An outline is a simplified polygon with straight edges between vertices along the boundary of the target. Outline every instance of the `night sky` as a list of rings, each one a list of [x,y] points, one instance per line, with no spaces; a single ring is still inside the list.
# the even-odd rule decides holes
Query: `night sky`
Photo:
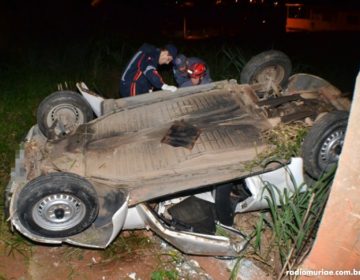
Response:
[[[248,0],[221,0],[221,5],[216,5],[216,0],[135,0],[129,1],[103,0],[92,5],[92,0],[63,0],[59,1],[39,0],[34,1],[16,0],[0,1],[0,51],[5,52],[34,46],[45,49],[55,45],[62,45],[66,47],[72,44],[78,44],[90,38],[97,40],[105,37],[111,40],[115,39],[130,43],[135,41],[134,46],[144,42],[175,42],[187,49],[193,48],[194,42],[183,41],[184,18],[186,18],[187,27],[195,32],[208,33],[211,40],[216,39],[219,46],[224,42],[233,42],[236,46],[260,51],[272,48],[278,48],[292,55],[296,55],[308,52],[316,59],[323,54],[323,58],[319,63],[328,62],[332,55],[345,57],[354,64],[350,67],[352,76],[359,66],[355,64],[358,58],[358,46],[354,42],[356,34],[326,34],[324,41],[317,34],[285,35],[285,0],[278,0],[275,8],[272,1],[265,0],[263,5],[250,5]],[[343,6],[360,11],[360,1],[352,0],[303,0],[303,2],[328,6]],[[324,45],[327,53],[323,53]],[[252,0],[259,3],[262,0]],[[214,44],[210,41],[204,44]]]
[[[164,32],[173,36],[173,32],[182,32],[184,14],[190,22],[200,28],[209,28],[213,26],[223,25],[225,30],[235,29],[237,24],[245,24],[245,16],[248,20],[246,28],[256,30],[257,21],[266,18],[268,26],[272,32],[278,31],[284,24],[284,0],[277,0],[278,6],[275,10],[272,5],[274,1],[264,0],[264,5],[249,5],[249,0],[225,0],[221,0],[221,5],[215,5],[216,0],[137,0],[127,1],[105,0],[65,0],[57,1],[39,0],[35,1],[14,0],[6,2],[2,1],[0,5],[0,17],[1,31],[7,38],[32,36],[34,39],[39,36],[45,36],[47,32],[52,34],[59,33],[63,36],[85,36],[89,33],[98,32],[117,32],[128,35],[139,36],[145,35],[164,36]],[[360,1],[350,0],[302,0],[307,3],[321,3],[327,5],[344,5],[353,8],[360,5]],[[195,4],[189,8],[188,3]],[[285,1],[289,2],[300,2],[298,1]]]

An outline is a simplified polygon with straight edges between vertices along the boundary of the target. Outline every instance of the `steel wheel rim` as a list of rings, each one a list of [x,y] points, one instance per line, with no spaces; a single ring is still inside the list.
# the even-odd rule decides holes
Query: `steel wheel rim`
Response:
[[[54,231],[61,231],[70,229],[77,225],[82,221],[85,216],[86,212],[86,208],[84,204],[80,199],[73,195],[61,193],[59,194],[55,194],[49,195],[41,199],[37,202],[33,208],[32,213],[33,218],[36,224],[42,228],[47,230]]]
[[[268,66],[258,73],[255,76],[253,80],[259,83],[267,83],[271,82],[275,84],[280,84],[283,79],[284,79],[285,75],[285,70],[282,66],[276,65],[270,65],[272,66]]]
[[[52,127],[55,122],[56,122],[54,129],[56,135],[67,134],[73,130],[77,125],[84,123],[85,119],[83,112],[76,107],[72,105],[68,104],[60,104],[52,108],[52,109],[47,116],[46,122],[48,127]]]
[[[326,170],[327,167],[332,164],[338,162],[339,158],[344,141],[345,134],[345,130],[340,129],[333,132],[327,137],[323,143],[320,148],[319,159],[319,164],[321,168],[321,169]]]

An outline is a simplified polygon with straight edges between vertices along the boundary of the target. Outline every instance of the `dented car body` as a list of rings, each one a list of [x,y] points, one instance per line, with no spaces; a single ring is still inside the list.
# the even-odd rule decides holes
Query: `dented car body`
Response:
[[[270,146],[263,139],[262,134],[280,123],[315,118],[325,112],[336,110],[345,110],[349,104],[341,99],[336,88],[325,82],[309,87],[309,81],[324,81],[317,77],[313,78],[294,76],[291,83],[274,98],[268,98],[269,83],[239,84],[233,80],[181,89],[174,93],[161,91],[129,98],[101,100],[96,119],[79,125],[75,130],[65,136],[49,140],[37,125],[29,131],[17,160],[7,191],[11,224],[20,232],[34,241],[52,244],[68,243],[86,247],[105,248],[114,240],[121,230],[146,228],[150,229],[182,251],[191,254],[226,256],[236,256],[248,241],[225,220],[220,219],[224,201],[218,199],[221,188],[230,184],[232,190],[247,190],[233,206],[230,214],[266,208],[264,185],[268,182],[291,192],[300,187],[305,190],[302,159],[297,158],[249,167],[261,152]],[[216,235],[216,225],[236,235],[235,239]],[[204,228],[204,224],[211,224],[210,228]],[[271,92],[276,93],[272,85]]]

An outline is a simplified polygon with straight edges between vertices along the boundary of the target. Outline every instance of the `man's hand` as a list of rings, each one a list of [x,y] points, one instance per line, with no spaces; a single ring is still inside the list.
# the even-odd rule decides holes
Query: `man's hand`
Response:
[[[170,92],[175,92],[177,89],[177,87],[165,84],[160,88],[163,90],[172,91]]]

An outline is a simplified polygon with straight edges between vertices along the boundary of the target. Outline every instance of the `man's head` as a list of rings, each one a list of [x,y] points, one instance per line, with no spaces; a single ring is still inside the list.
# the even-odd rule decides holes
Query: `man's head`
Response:
[[[202,78],[204,75],[206,71],[206,65],[203,63],[195,63],[189,66],[187,71],[190,77],[193,78]]]
[[[202,79],[205,74],[206,70],[206,65],[203,63],[196,63],[189,66],[187,72],[188,73],[190,78],[193,85],[197,85],[200,84]]]
[[[174,45],[170,44],[168,44],[160,51],[159,62],[160,65],[164,64],[168,64],[176,57],[177,53],[177,49]]]
[[[184,71],[186,71],[187,63],[186,64],[187,59],[185,55],[181,54],[177,55],[177,56],[173,62],[175,66],[178,70],[186,72]]]

